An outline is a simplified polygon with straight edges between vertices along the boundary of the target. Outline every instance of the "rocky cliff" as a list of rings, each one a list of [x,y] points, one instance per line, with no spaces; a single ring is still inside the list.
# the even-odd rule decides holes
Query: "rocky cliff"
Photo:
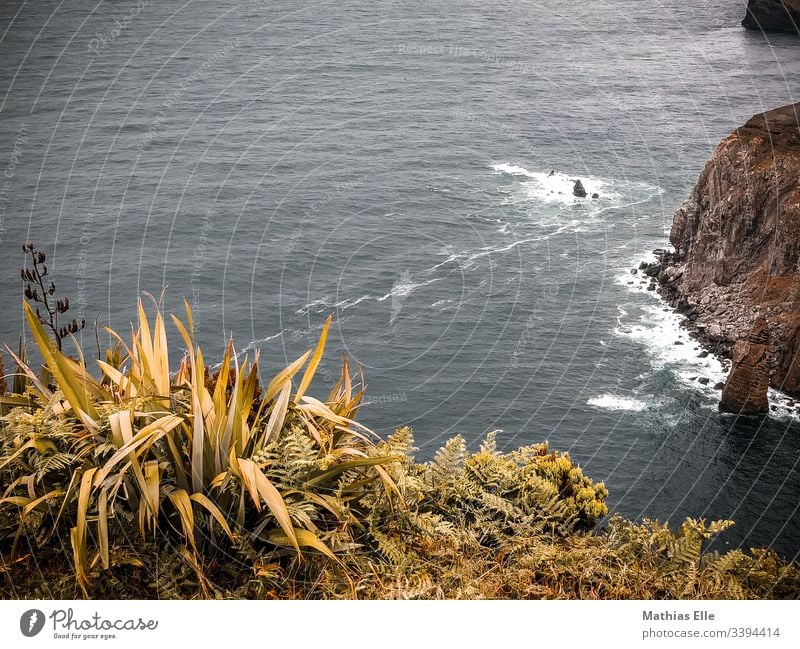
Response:
[[[744,19],[741,24],[748,29],[768,31],[787,31],[800,33],[800,0],[749,0]]]
[[[800,396],[800,208],[800,103],[758,114],[720,143],[705,167],[689,199],[675,214],[670,237],[676,252],[664,254],[656,269],[663,297],[688,316],[688,324],[704,342],[720,354],[731,357],[736,341],[746,341],[754,336],[769,341],[759,362],[769,378],[769,384],[794,396]],[[766,332],[754,332],[753,328],[759,315],[763,317]]]

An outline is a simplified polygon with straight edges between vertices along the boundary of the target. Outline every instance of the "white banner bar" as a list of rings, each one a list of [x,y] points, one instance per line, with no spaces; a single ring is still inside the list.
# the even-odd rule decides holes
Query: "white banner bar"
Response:
[[[800,646],[800,602],[724,601],[702,602],[672,601],[668,602],[496,601],[467,602],[231,601],[191,602],[181,601],[1,601],[0,606],[1,647],[113,647],[117,649],[151,647],[233,647],[231,643],[256,642],[253,646],[333,649],[363,647],[453,648],[542,647],[549,643],[571,649],[606,647],[659,646],[771,648]]]

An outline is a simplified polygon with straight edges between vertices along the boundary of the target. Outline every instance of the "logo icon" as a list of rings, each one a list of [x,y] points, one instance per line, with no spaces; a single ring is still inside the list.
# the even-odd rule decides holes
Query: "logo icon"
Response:
[[[20,621],[20,629],[23,635],[27,637],[33,637],[42,631],[45,623],[45,615],[41,610],[35,609],[30,609],[22,614]]]

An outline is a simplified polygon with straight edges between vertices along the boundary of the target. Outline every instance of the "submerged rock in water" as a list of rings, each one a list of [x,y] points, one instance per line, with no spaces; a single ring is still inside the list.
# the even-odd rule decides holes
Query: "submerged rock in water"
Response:
[[[593,193],[591,197],[593,199],[598,199],[600,197],[598,193]]]
[[[723,388],[721,401],[719,407],[721,411],[742,414],[762,414],[769,411],[768,395],[769,381],[768,365],[769,333],[766,320],[761,314],[756,319],[752,329],[747,337],[736,342],[734,347],[732,368]]]
[[[574,181],[573,195],[580,198],[584,198],[588,195],[586,191],[581,180],[578,179]]]

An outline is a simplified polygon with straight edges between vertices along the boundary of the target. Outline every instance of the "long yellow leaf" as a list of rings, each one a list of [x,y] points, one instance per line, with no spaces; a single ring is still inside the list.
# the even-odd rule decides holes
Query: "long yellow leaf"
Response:
[[[332,320],[332,315],[329,315],[322,329],[317,346],[306,369],[300,384],[294,398],[295,403],[299,403],[302,397],[309,386],[315,374],[323,355],[328,333]]]
[[[294,530],[288,510],[282,496],[257,465],[250,460],[243,458],[237,458],[242,469],[242,473],[247,475],[255,484],[255,488],[260,496],[267,505],[273,515],[290,540],[292,545],[299,550]]]
[[[162,417],[143,428],[128,442],[113,455],[105,464],[99,472],[95,482],[99,485],[104,481],[114,467],[136,451],[137,449],[145,444],[152,444],[179,425],[183,421],[181,417],[170,414]]]
[[[108,513],[108,493],[105,488],[100,491],[98,502],[98,538],[100,550],[100,556],[102,565],[104,569],[108,569],[110,565],[109,550]]]
[[[78,506],[76,526],[74,529],[74,536],[72,538],[76,560],[76,571],[81,581],[85,582],[88,566],[86,542],[87,514],[91,494],[93,477],[97,470],[96,468],[89,468],[82,475],[78,498]]]
[[[265,431],[265,435],[263,445],[269,442],[275,438],[282,428],[285,420],[290,398],[291,387],[291,383],[288,378],[283,388],[274,402],[270,416]]]
[[[143,467],[144,479],[144,483],[142,487],[143,500],[147,503],[152,529],[156,529],[160,507],[160,489],[161,485],[160,478],[159,462],[156,460],[152,460],[145,463]]]
[[[201,493],[195,493],[190,495],[190,499],[208,511],[214,518],[232,542],[234,541],[233,534],[224,516],[217,506],[206,496]]]
[[[13,359],[17,365],[36,387],[44,399],[49,402],[52,397],[52,392],[28,366],[17,354],[6,345],[4,345],[7,352]]]
[[[117,385],[121,396],[129,398],[135,397],[137,393],[135,388],[126,376],[116,368],[105,362],[98,359],[96,361],[101,370],[109,379],[114,385]]]
[[[309,547],[316,550],[340,564],[338,559],[328,546],[323,543],[315,534],[308,530],[300,528],[293,529],[298,546]],[[292,545],[291,540],[282,532],[278,530],[273,530],[267,536],[269,541],[277,545],[289,546]]]
[[[194,492],[202,491],[204,478],[204,456],[205,424],[201,405],[196,384],[193,384],[192,391],[192,415],[191,471],[192,485]]]
[[[78,583],[85,595],[87,594],[85,586],[88,582],[88,576],[87,572],[88,560],[85,545],[78,539],[78,527],[72,527],[70,531],[70,541],[73,551],[73,558],[75,566],[75,572]]]
[[[21,515],[22,519],[40,504],[49,500],[63,496],[65,492],[61,489],[56,489],[28,503],[23,509]]]
[[[270,401],[278,392],[283,386],[286,380],[292,378],[304,364],[311,353],[311,350],[309,350],[290,365],[279,372],[273,379],[268,386],[263,397],[264,401]]]
[[[323,483],[340,474],[348,470],[356,468],[373,467],[398,461],[402,458],[398,456],[387,456],[385,457],[362,458],[339,463],[327,470],[313,473],[311,478],[305,484],[312,486]]]
[[[168,497],[174,506],[179,515],[184,534],[191,547],[196,549],[195,540],[195,528],[193,511],[190,499],[186,491],[182,490],[174,490],[169,493]]]
[[[163,318],[159,311],[156,317],[154,336],[153,353],[153,362],[156,367],[156,380],[160,394],[168,396],[170,392],[170,381],[169,356],[166,333]]]
[[[54,342],[49,338],[30,305],[24,301],[24,310],[35,341],[46,364],[54,379],[78,417],[83,413],[93,420],[98,418],[97,412],[88,399],[84,387],[72,373],[64,360],[63,355],[56,347]]]

